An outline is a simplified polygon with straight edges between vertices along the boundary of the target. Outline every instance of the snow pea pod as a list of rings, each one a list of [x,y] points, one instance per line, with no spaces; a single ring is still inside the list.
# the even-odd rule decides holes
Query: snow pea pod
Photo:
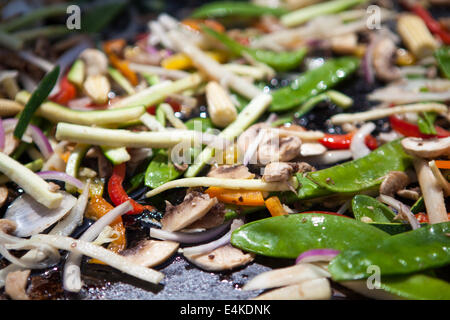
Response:
[[[400,298],[404,299],[423,300],[450,300],[450,284],[443,280],[424,274],[411,274],[413,275],[391,276],[382,277],[379,282],[380,288],[388,293],[388,297],[384,292],[378,292],[379,290],[368,289],[366,280],[360,280],[340,282],[341,284],[362,294],[371,297],[377,296],[383,299],[396,299]]]
[[[388,223],[393,221],[394,217],[396,216],[394,212],[385,205],[377,200],[369,196],[365,195],[356,195],[352,200],[352,209],[355,219],[360,221],[364,217],[370,218],[374,222]]]
[[[220,33],[208,27],[203,27],[204,31],[218,40],[228,48],[233,53],[240,56],[246,54],[250,55],[254,59],[264,63],[279,71],[287,71],[296,67],[300,64],[307,52],[306,48],[302,48],[298,50],[290,52],[275,52],[266,50],[250,48],[239,43],[229,37],[224,33]]]
[[[288,12],[283,8],[275,8],[263,6],[258,5],[246,2],[219,1],[206,4],[195,10],[191,16],[194,18],[213,18],[236,17],[258,17],[264,15],[271,15],[280,16]]]
[[[153,189],[158,187],[167,182],[174,180],[182,174],[182,171],[177,170],[169,159],[168,155],[166,150],[160,149],[148,166],[145,175],[145,185]]]
[[[296,214],[274,217],[258,220],[244,225],[234,231],[232,235],[231,242],[235,247],[258,254],[267,256],[283,258],[296,258],[301,253],[311,249],[329,248],[339,250],[344,250],[352,248],[361,243],[372,242],[378,242],[390,236],[388,234],[376,228],[364,223],[350,218],[332,215],[315,213]]]
[[[375,265],[379,267],[382,275],[397,275],[413,273],[428,269],[441,267],[450,263],[450,238],[448,235],[450,231],[450,222],[441,223],[425,226],[415,230],[392,236],[382,240],[378,243],[375,241],[360,245],[357,247],[350,248],[341,253],[334,259],[330,262],[329,270],[336,281],[362,279],[371,276],[368,272],[368,267]]]
[[[411,157],[405,153],[401,145],[400,140],[396,140],[383,145],[364,157],[325,169],[309,173],[306,176],[320,186],[333,192],[342,193],[355,193],[377,186],[383,181],[383,177],[391,171],[403,171],[411,166]]]
[[[356,71],[359,66],[360,60],[354,57],[342,57],[334,59],[330,59],[319,67],[308,71],[302,74],[288,86],[282,88],[272,92],[273,100],[269,111],[274,112],[279,112],[286,111],[294,107],[302,104],[312,97],[328,90],[344,80],[355,71]]]

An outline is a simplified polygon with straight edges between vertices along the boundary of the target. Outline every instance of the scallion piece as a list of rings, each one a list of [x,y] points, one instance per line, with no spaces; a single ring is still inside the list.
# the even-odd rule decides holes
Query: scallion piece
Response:
[[[14,136],[19,139],[21,139],[27,128],[30,122],[33,115],[38,108],[44,101],[48,96],[55,85],[58,78],[60,69],[57,65],[53,70],[44,76],[37,89],[35,90],[26,104],[24,109],[21,114],[18,122],[15,128],[14,132]]]

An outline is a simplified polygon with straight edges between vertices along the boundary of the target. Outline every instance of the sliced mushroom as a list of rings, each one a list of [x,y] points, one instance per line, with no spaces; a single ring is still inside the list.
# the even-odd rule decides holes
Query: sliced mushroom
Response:
[[[243,165],[236,164],[234,165],[230,165],[212,166],[210,170],[207,175],[209,177],[219,178],[240,179],[252,179],[256,176],[255,175],[249,171],[247,167]]]
[[[302,143],[300,150],[300,155],[304,157],[309,156],[316,156],[324,154],[327,150],[327,148],[321,144],[319,143],[309,142],[311,143]]]
[[[124,256],[128,259],[133,263],[146,267],[151,267],[159,265],[164,262],[168,259],[175,253],[179,246],[179,243],[173,241],[147,240],[143,240],[138,243],[135,247],[120,252],[120,254]]]
[[[290,165],[293,165],[295,171],[299,173],[303,173],[316,171],[316,168],[308,163],[306,162],[298,162]]]
[[[264,174],[262,178],[264,181],[269,182],[275,182],[288,181],[291,177],[293,173],[294,169],[291,164],[283,162],[272,162],[267,165],[264,170]]]
[[[388,37],[384,37],[376,42],[373,53],[373,64],[377,78],[384,81],[393,81],[399,79],[401,76],[400,69],[393,64],[393,58],[396,52],[396,46],[393,40]]]
[[[399,191],[403,189],[407,186],[409,182],[409,178],[407,174],[403,172],[399,171],[390,171],[386,176],[380,186],[380,194],[388,195],[389,196],[393,196]]]
[[[272,290],[257,297],[253,300],[321,300],[330,299],[332,294],[331,289],[329,282],[326,278],[320,278],[311,280],[303,281],[297,284],[284,287],[278,289]]]
[[[206,215],[193,223],[186,228],[190,229],[209,229],[223,224],[225,220],[225,205],[219,202],[213,206]]]
[[[270,129],[271,127],[269,124],[265,123],[258,123],[251,126],[240,135],[237,140],[237,144],[238,148],[242,154],[245,154],[248,148],[256,138],[261,130],[264,129]]]
[[[26,290],[28,280],[31,270],[27,269],[28,270],[10,272],[6,277],[5,284],[5,292],[11,299],[16,300],[30,300],[29,296],[27,295]]]
[[[218,203],[217,198],[210,198],[209,195],[196,192],[188,193],[182,203],[176,206],[171,205],[170,203],[166,201],[167,204],[166,211],[163,218],[161,219],[162,229],[170,231],[177,231],[182,229],[205,216],[212,207]]]
[[[79,57],[85,62],[86,66],[86,72],[87,76],[98,75],[103,75],[107,73],[108,63],[108,59],[104,53],[98,49],[88,48],[81,53]]]
[[[444,137],[446,138],[433,139],[429,139],[425,140],[420,138],[406,138],[402,140],[402,145],[406,152],[412,155],[423,158],[436,158],[442,156],[450,156],[450,137]]]
[[[238,267],[245,265],[251,262],[254,258],[254,254],[248,253],[244,253],[239,249],[234,247],[230,244],[223,246],[218,248],[208,253],[199,255],[191,256],[185,256],[190,262],[205,270],[210,271],[216,271],[231,270]]]
[[[277,135],[270,132],[266,134],[258,148],[258,162],[262,164],[266,164],[274,161],[285,162],[292,160],[300,155],[300,150],[302,143],[301,139],[297,137],[293,136],[285,137],[280,137]]]
[[[447,213],[444,196],[442,188],[439,184],[433,173],[426,160],[415,158],[413,162],[417,175],[419,183],[423,196],[427,213],[428,213],[430,224],[444,222],[448,221]]]
[[[398,191],[397,190],[397,195],[403,198],[411,200],[416,201],[420,198],[420,190],[410,189],[403,189]],[[419,189],[418,187],[417,189]]]
[[[356,50],[358,47],[358,39],[356,33],[347,33],[349,34],[345,34],[337,36],[331,38],[331,48],[335,53],[340,54],[354,54]]]

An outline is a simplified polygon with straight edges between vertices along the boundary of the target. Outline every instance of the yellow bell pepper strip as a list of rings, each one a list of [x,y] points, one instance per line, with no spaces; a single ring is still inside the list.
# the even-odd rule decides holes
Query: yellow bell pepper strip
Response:
[[[262,192],[258,191],[238,190],[228,189],[217,187],[209,187],[205,192],[211,197],[215,197],[221,202],[225,203],[238,205],[243,206],[264,206],[264,200]]]
[[[85,214],[86,218],[97,220],[114,208],[114,207],[101,196],[95,195],[90,200]],[[122,221],[122,217],[118,217],[111,226],[119,235],[119,238],[113,241],[108,245],[107,249],[117,253],[126,248],[125,228]],[[100,260],[92,259],[89,263],[95,263],[104,264]]]
[[[288,214],[284,208],[280,200],[277,196],[273,196],[265,200],[265,203],[266,207],[270,213],[273,217],[277,216],[286,215]]]
[[[184,70],[189,69],[194,67],[192,60],[184,53],[176,53],[166,58],[161,61],[161,66],[167,69],[176,70]],[[226,61],[227,56],[224,52],[218,51],[210,51],[206,53],[212,58],[218,62],[222,63]]]

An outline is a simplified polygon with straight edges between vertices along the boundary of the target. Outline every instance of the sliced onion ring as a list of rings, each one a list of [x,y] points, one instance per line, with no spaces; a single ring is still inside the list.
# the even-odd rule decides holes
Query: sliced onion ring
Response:
[[[304,252],[298,256],[296,260],[296,264],[303,263],[315,262],[324,261],[330,261],[340,253],[340,251],[332,249],[314,249]]]
[[[29,125],[27,129],[26,133],[30,135],[32,139],[37,146],[41,152],[45,159],[48,159],[54,152],[48,139],[42,131],[37,126],[33,125]],[[13,130],[17,126],[18,119],[11,118],[9,119],[3,120],[3,127],[5,133]]]
[[[81,181],[74,177],[66,173],[57,171],[40,171],[42,172],[37,172],[37,175],[44,179],[57,180],[65,182],[74,186],[78,188],[79,189],[83,189],[84,185]]]

